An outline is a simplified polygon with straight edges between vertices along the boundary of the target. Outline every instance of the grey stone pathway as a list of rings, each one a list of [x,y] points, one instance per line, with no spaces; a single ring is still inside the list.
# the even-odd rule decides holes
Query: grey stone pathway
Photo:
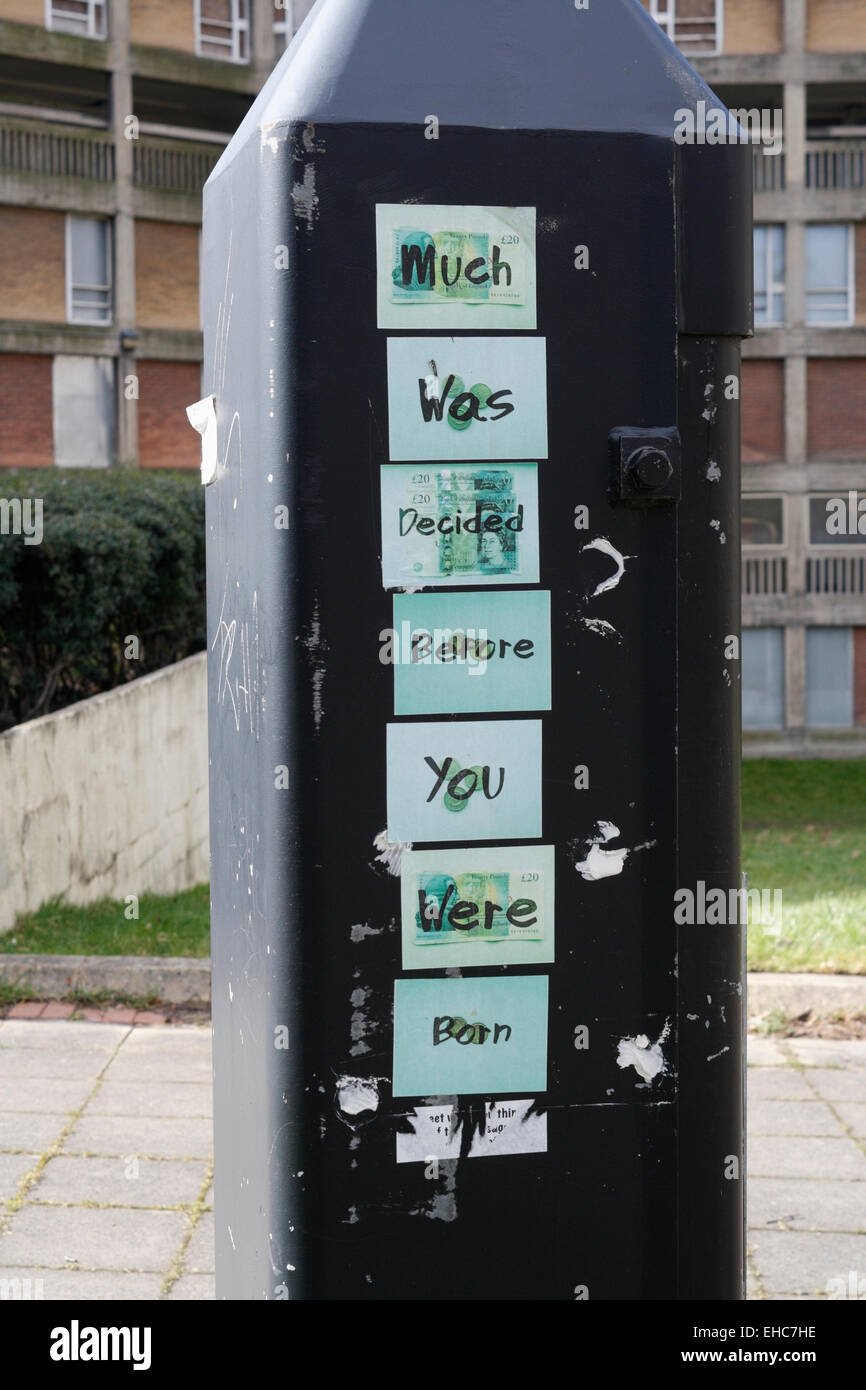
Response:
[[[27,1296],[49,1299],[210,1299],[214,1297],[211,1162],[210,1026],[152,1026],[48,1020],[0,1020],[0,1299]],[[749,1297],[770,1299],[866,1295],[866,1043],[749,1037],[748,1223],[749,1227]]]

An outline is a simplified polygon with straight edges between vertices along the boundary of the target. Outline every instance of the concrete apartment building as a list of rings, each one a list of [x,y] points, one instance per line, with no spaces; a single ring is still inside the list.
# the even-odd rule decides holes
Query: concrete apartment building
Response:
[[[196,467],[199,451],[182,409],[201,394],[201,340],[198,300],[200,195],[203,182],[311,0],[0,0],[0,466],[87,466]],[[755,152],[756,337],[746,344],[742,387],[744,480],[743,669],[745,741],[755,751],[866,752],[866,514],[858,532],[856,502],[866,495],[866,0],[640,0],[729,106],[783,112],[784,153]],[[853,526],[829,532],[827,502],[854,492]]]

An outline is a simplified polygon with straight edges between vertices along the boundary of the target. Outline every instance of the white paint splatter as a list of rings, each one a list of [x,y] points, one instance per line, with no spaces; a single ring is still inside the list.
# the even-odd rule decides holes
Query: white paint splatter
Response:
[[[365,938],[369,936],[378,936],[382,934],[383,929],[372,927],[365,923],[352,925],[350,931],[350,938],[353,943],[357,944]]]
[[[718,1053],[712,1054],[707,1057],[707,1061],[714,1060],[724,1054],[730,1051],[730,1047],[725,1045]]]
[[[403,853],[412,849],[412,843],[394,842],[387,841],[387,829],[381,832],[374,838],[373,845],[377,851],[376,858],[377,862],[384,864],[390,874],[395,877],[400,876],[401,870]]]
[[[608,556],[615,564],[615,572],[607,579],[599,583],[589,597],[594,598],[617,587],[625,571],[625,561],[633,557],[624,555],[604,537],[599,537],[583,546],[582,550],[596,550]]]
[[[716,461],[710,461],[706,470],[706,479],[712,482],[716,482],[720,480],[722,475],[720,467]]]
[[[657,1040],[651,1044],[648,1037],[643,1034],[622,1039],[618,1044],[617,1064],[622,1070],[632,1065],[646,1084],[651,1084],[655,1077],[666,1072],[667,1063],[662,1051],[662,1045],[666,1040],[670,1032],[670,1023],[668,1019]]]

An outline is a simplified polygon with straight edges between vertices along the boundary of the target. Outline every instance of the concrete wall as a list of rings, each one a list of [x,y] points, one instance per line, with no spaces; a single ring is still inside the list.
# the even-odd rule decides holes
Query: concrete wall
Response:
[[[200,654],[130,684],[17,727],[0,736],[0,932],[11,929],[17,912],[35,910],[55,894],[77,904],[147,892],[173,893],[208,879],[208,782],[205,654]]]

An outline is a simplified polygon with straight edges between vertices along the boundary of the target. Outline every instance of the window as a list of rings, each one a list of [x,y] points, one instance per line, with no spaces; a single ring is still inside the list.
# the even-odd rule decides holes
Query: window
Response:
[[[844,627],[816,627],[806,629],[806,722],[808,727],[847,728],[854,726],[854,697],[852,628]]]
[[[67,317],[69,322],[108,325],[112,318],[111,263],[109,225],[107,220],[68,216],[66,223],[66,273]]]
[[[742,631],[742,707],[743,727],[747,729],[778,729],[784,727],[784,634],[782,628],[747,628]]]
[[[723,41],[723,0],[648,0],[649,11],[668,35],[688,56],[712,55],[721,52]]]
[[[830,326],[850,326],[854,319],[854,239],[851,225],[809,225],[806,230],[806,324]]]
[[[755,326],[783,326],[785,319],[785,228],[781,225],[756,225],[754,231]]]
[[[54,460],[57,466],[75,468],[106,468],[112,463],[114,451],[114,364],[111,358],[65,355],[57,355],[52,362],[52,385]]]
[[[106,38],[106,0],[46,0],[45,13],[45,23],[48,30],[73,34],[90,38]]]
[[[747,546],[780,546],[784,544],[784,499],[780,497],[762,497],[745,494],[742,499],[742,545]]]
[[[866,545],[866,491],[841,490],[837,493],[808,497],[808,533],[810,546],[850,546]]]
[[[249,0],[195,0],[196,36],[196,52],[201,56],[239,63],[247,63],[249,59]]]
[[[293,0],[274,0],[274,9],[273,28],[277,55],[281,54],[287,46],[294,30],[293,17]]]

